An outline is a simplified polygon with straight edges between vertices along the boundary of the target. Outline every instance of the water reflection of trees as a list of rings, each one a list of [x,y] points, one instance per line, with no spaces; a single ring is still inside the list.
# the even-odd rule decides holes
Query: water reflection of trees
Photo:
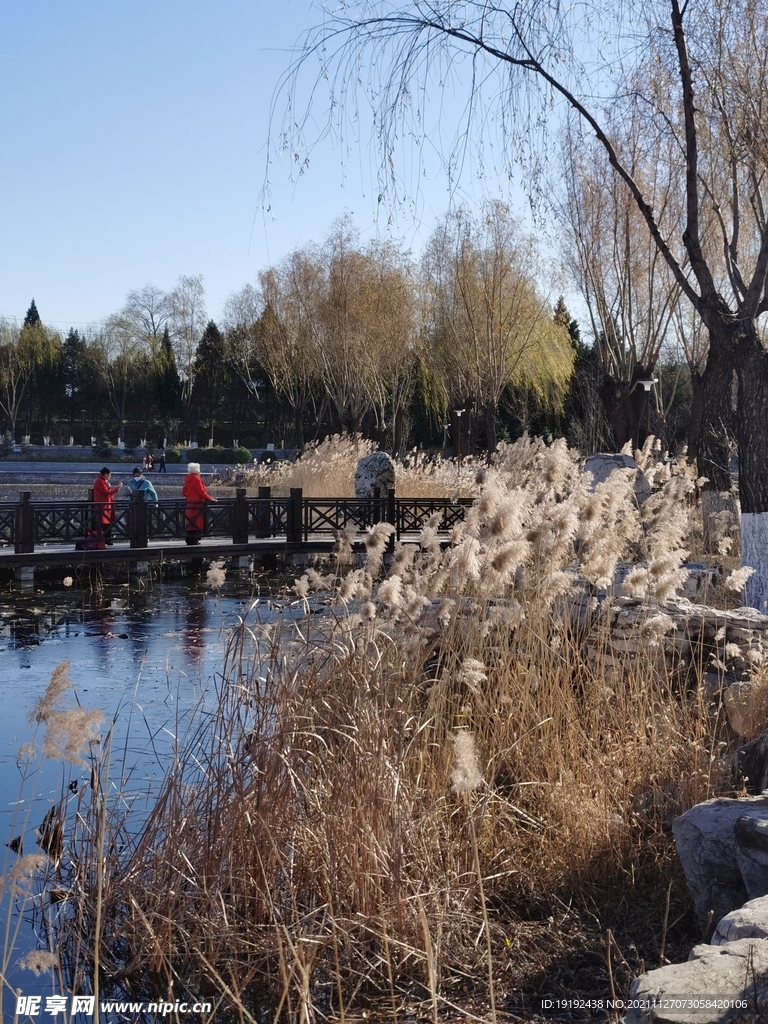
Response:
[[[157,647],[158,637],[175,634],[187,665],[199,666],[210,647],[205,638],[212,612],[208,607],[204,596],[186,591],[120,587],[78,594],[68,591],[37,595],[35,602],[11,598],[0,607],[0,650],[30,650],[44,644],[49,637],[63,639],[82,634],[84,645],[90,649],[98,672],[112,671],[116,658],[126,657],[128,664],[141,659],[141,652],[166,650],[162,643]],[[115,641],[131,640],[130,650],[118,644],[121,653],[116,652]]]
[[[2,632],[9,639],[11,648],[24,648],[37,646],[41,643],[40,632],[41,623],[37,615],[31,614],[21,614],[4,621]]]
[[[183,632],[183,651],[191,663],[197,663],[201,660],[205,647],[204,633],[207,621],[207,608],[204,600],[188,600],[185,611],[185,628]]]

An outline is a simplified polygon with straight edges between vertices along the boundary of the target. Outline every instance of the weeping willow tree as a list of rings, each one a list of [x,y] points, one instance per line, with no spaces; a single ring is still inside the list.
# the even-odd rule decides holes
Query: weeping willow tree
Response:
[[[649,234],[632,196],[613,172],[603,147],[566,133],[564,153],[564,204],[565,222],[564,249],[570,272],[584,299],[596,354],[602,373],[600,396],[617,451],[630,441],[639,446],[646,398],[639,381],[653,378],[666,338],[670,335],[684,299],[678,282]],[[658,218],[666,223],[680,220],[679,170],[659,139],[649,140],[642,134],[642,104],[639,110],[629,111],[627,157],[635,179],[643,184]]]
[[[321,404],[316,420],[329,413],[338,429],[354,434],[361,431],[365,417],[372,419],[380,445],[400,449],[405,413],[412,396],[416,378],[416,296],[409,257],[391,244],[373,242],[362,247],[352,220],[346,216],[335,223],[323,245],[310,245],[289,254],[281,263],[260,273],[258,289],[248,286],[229,300],[226,316],[235,345],[241,376],[253,362],[265,372],[282,404],[293,413],[296,443],[302,447],[305,411],[315,399]]]
[[[546,197],[550,129],[561,126],[570,111],[585,143],[594,138],[604,151],[610,168],[628,191],[646,229],[680,289],[703,322],[710,340],[703,382],[703,424],[698,448],[714,440],[713,453],[702,453],[713,467],[719,461],[718,399],[730,389],[734,371],[738,382],[736,410],[743,561],[757,570],[746,587],[750,605],[768,607],[768,358],[758,320],[768,312],[768,92],[768,7],[753,0],[712,0],[708,3],[654,0],[638,4],[591,0],[585,4],[561,4],[546,0],[500,4],[477,0],[411,0],[407,3],[349,0],[310,36],[285,81],[288,104],[281,144],[302,171],[306,166],[306,138],[360,123],[359,104],[364,93],[373,113],[374,141],[380,156],[382,195],[390,182],[397,186],[397,158],[412,141],[433,145],[433,134],[429,101],[449,78],[466,101],[466,123],[446,157],[449,171],[462,169],[467,151],[483,156],[488,127],[499,131],[494,148],[509,174],[521,167],[533,202]],[[631,113],[641,108],[640,145],[661,141],[678,169],[680,217],[661,217],[649,182],[633,173]],[[302,70],[309,72],[315,85],[302,112],[297,101]],[[327,112],[325,122],[315,119],[322,103]]]
[[[316,351],[320,376],[331,408],[340,428],[353,434],[362,430],[363,418],[369,413],[373,414],[380,443],[385,443],[388,422],[395,423],[410,398],[413,357],[414,318],[414,296],[409,273],[409,260],[395,246],[375,243],[361,247],[357,231],[348,216],[335,223],[320,253],[323,271],[323,292],[317,315],[319,326]]]
[[[0,319],[0,409],[6,418],[7,426],[14,440],[16,439],[17,422],[26,403],[29,416],[29,392],[37,375],[41,376],[54,368],[61,352],[61,340],[59,335],[44,326],[34,308],[37,319],[29,318],[34,302],[21,329],[14,325]]]
[[[427,315],[425,360],[442,384],[450,409],[471,409],[472,417],[466,417],[470,445],[474,441],[471,423],[483,423],[488,449],[496,448],[496,421],[502,396],[511,387],[516,393],[532,394],[542,409],[560,410],[573,368],[574,354],[567,328],[553,320],[548,299],[537,289],[538,259],[534,243],[522,234],[507,205],[499,201],[488,203],[476,217],[463,208],[448,215],[432,236],[423,260]]]

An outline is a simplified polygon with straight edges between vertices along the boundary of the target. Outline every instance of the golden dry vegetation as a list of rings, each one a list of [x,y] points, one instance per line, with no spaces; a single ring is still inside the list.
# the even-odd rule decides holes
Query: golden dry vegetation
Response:
[[[341,537],[335,564],[311,568],[295,583],[293,597],[308,615],[262,627],[248,619],[234,632],[218,689],[218,711],[204,717],[163,781],[152,811],[137,833],[128,826],[120,796],[109,795],[107,758],[93,764],[93,787],[62,822],[63,842],[42,883],[68,894],[48,949],[74,990],[130,991],[134,998],[210,993],[220,1000],[220,1020],[358,1018],[373,1007],[396,1022],[409,1013],[532,1017],[540,995],[622,996],[638,971],[684,955],[698,934],[670,832],[671,817],[704,798],[734,790],[720,755],[736,741],[717,704],[706,699],[694,666],[673,670],[658,651],[672,624],[663,607],[687,574],[681,567],[700,534],[693,475],[640,454],[656,490],[638,509],[628,472],[592,489],[565,443],[525,439],[500,449],[489,467],[472,470],[477,501],[444,550],[432,523],[416,545],[398,546],[385,565],[388,524],[372,527],[364,564],[353,564]],[[602,596],[621,560],[636,562],[624,588],[643,602],[639,651],[621,670],[585,652],[606,647],[611,600]],[[320,445],[304,464],[268,471],[311,493],[324,477],[330,492],[348,485],[355,461],[325,457]],[[432,468],[415,465],[410,480],[422,473],[424,491],[438,490]]]

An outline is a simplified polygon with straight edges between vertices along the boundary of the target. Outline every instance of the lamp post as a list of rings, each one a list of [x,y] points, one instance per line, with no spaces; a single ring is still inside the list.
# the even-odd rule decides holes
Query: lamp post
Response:
[[[457,472],[460,468],[461,464],[461,417],[464,410],[462,409],[455,409],[453,411],[457,421],[456,442]]]
[[[658,382],[658,378],[654,378],[650,379],[640,380],[636,382],[643,387],[645,394],[646,431],[646,440],[650,433],[650,392],[652,387]]]

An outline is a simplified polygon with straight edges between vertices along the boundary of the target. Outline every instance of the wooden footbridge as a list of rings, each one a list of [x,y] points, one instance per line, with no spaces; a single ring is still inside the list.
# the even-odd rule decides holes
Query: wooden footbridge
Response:
[[[21,491],[18,503],[0,503],[0,563],[31,579],[35,567],[123,561],[145,566],[148,561],[230,557],[243,568],[253,555],[278,554],[293,556],[332,550],[341,534],[346,533],[355,549],[361,550],[369,527],[382,522],[392,524],[391,549],[396,540],[416,540],[428,522],[433,521],[446,542],[453,527],[464,518],[472,499],[421,499],[397,497],[394,490],[368,498],[305,498],[301,489],[292,489],[288,497],[273,497],[269,487],[261,487],[257,497],[246,497],[246,489],[238,489],[234,498],[218,500],[204,506],[205,528],[200,546],[186,545],[188,520],[185,500],[160,500],[156,505],[137,500],[115,502],[110,546],[93,550],[90,546],[100,533],[102,506],[92,501],[32,501],[29,491]]]

